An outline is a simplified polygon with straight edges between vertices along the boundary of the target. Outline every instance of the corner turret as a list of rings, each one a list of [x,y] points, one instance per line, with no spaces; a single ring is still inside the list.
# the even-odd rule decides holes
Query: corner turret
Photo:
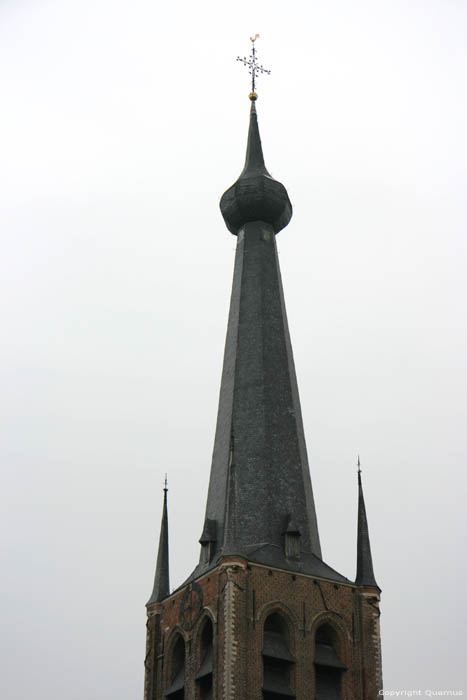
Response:
[[[374,576],[368,525],[362,485],[360,463],[360,458],[358,458],[358,489],[359,493],[358,500],[358,523],[357,546],[357,569],[355,583],[360,586],[369,587],[374,587],[380,590]]]
[[[148,606],[161,601],[170,594],[169,571],[169,548],[168,531],[167,484],[166,478],[164,488],[164,495],[159,544],[154,584],[153,590],[150,599],[146,605]]]

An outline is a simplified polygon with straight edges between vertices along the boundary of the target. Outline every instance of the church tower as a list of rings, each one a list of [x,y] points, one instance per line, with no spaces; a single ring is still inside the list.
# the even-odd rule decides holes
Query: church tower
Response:
[[[153,592],[147,604],[147,635],[144,700],[315,700],[375,700],[382,685],[379,621],[380,590],[374,577],[360,468],[358,472],[358,514],[357,571],[355,583],[325,564],[322,556],[293,358],[276,246],[276,236],[289,222],[293,212],[285,187],[268,173],[263,157],[253,88],[245,166],[239,178],[221,197],[220,208],[228,230],[238,238],[215,438],[199,564],[180,587],[170,593],[167,494],[165,487],[159,548]]]

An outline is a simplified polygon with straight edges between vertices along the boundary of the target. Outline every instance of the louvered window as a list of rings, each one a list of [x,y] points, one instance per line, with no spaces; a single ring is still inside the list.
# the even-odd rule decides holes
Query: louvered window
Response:
[[[291,674],[295,660],[289,650],[287,638],[287,627],[282,617],[278,613],[273,613],[266,619],[264,627],[263,660],[263,700],[279,700],[283,698],[296,698],[290,687]]]
[[[337,644],[336,634],[329,625],[324,625],[317,629],[315,640],[315,653],[314,662],[315,668],[316,700],[341,700],[342,696],[341,692],[342,674],[347,668],[341,661],[336,650]]]
[[[204,623],[201,635],[200,645],[201,644],[200,664],[198,672],[196,676],[196,682],[199,689],[199,700],[212,700],[213,696],[213,630],[211,621],[208,617]]]
[[[183,637],[179,636],[173,648],[170,669],[170,683],[165,694],[167,699],[174,700],[184,700],[185,694],[185,645]]]

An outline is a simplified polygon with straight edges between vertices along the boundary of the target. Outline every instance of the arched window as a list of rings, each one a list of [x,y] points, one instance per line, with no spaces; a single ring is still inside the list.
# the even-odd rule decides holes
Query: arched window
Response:
[[[210,619],[206,616],[202,629],[200,637],[200,664],[198,672],[196,676],[196,682],[199,689],[199,700],[212,700],[213,694],[213,627]]]
[[[177,640],[174,645],[172,651],[170,667],[170,683],[165,695],[172,700],[184,700],[185,694],[184,690],[185,682],[185,643],[181,635],[178,635]]]
[[[324,624],[317,629],[315,637],[315,654],[314,658],[315,674],[316,700],[341,700],[342,696],[341,691],[342,674],[346,670],[346,666],[342,663],[338,655],[338,638],[336,633],[332,627],[328,624]]]
[[[267,617],[264,625],[263,662],[263,694],[264,700],[278,700],[282,698],[295,698],[295,694],[290,690],[290,681],[291,671],[295,660],[289,651],[287,626],[282,616],[277,613],[273,613]]]

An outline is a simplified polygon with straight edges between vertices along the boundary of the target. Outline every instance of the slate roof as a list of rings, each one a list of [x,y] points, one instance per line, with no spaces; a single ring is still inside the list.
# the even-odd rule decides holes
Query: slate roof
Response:
[[[304,574],[333,582],[353,585],[353,582],[328,565],[319,557],[309,552],[302,552],[299,559],[293,558],[287,559],[284,555],[283,546],[265,543],[253,544],[238,550],[233,549],[227,554],[231,556],[239,555],[253,564],[257,564],[298,574]],[[190,582],[206,574],[217,566],[222,557],[228,555],[221,549],[208,564],[200,562],[190,575],[176,590],[181,589]]]

